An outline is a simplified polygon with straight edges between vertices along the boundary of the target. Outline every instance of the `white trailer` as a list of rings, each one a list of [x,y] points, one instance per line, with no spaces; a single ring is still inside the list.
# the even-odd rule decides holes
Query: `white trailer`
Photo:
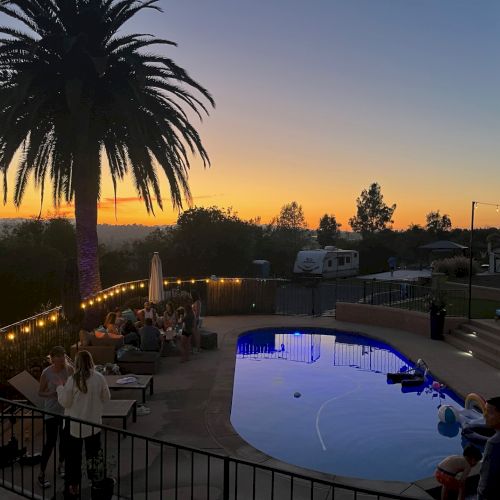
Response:
[[[317,277],[330,278],[356,276],[359,272],[359,256],[357,251],[351,250],[344,250],[334,247],[328,247],[323,249],[299,251],[296,258],[293,271],[294,275],[301,277]]]

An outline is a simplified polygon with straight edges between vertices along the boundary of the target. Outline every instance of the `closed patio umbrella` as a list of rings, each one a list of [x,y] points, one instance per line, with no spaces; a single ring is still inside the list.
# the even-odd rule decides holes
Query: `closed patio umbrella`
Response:
[[[162,266],[160,258],[158,252],[155,252],[152,259],[151,264],[151,269],[149,283],[149,301],[153,303],[158,303],[164,299],[163,284],[163,279]]]

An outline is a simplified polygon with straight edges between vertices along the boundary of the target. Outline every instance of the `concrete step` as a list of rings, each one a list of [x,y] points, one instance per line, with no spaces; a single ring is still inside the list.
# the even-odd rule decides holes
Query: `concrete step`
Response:
[[[467,353],[472,351],[472,356],[495,368],[500,369],[500,357],[498,353],[494,353],[489,349],[479,345],[472,346],[469,340],[465,340],[460,336],[452,334],[445,334],[444,338],[446,342],[460,350]]]
[[[500,322],[499,322],[492,320],[471,320],[467,323],[469,324],[480,329],[488,331],[492,333],[494,333],[500,336]]]
[[[476,335],[458,328],[459,329],[452,330],[450,334],[466,342],[472,347],[469,348],[473,350],[479,347],[479,348],[487,350],[495,354],[500,358],[500,340],[493,340],[489,337],[484,336],[482,332],[477,332]]]
[[[500,331],[496,333],[474,324],[464,323],[454,330],[458,331],[462,331],[466,333],[466,334],[470,334],[475,333],[477,337],[478,337],[486,341],[491,342],[500,346]]]

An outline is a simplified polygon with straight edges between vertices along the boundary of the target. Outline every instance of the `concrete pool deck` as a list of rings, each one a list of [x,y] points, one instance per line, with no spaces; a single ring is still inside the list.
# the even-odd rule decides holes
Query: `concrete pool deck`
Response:
[[[413,484],[387,481],[367,481],[323,474],[299,468],[275,459],[254,448],[240,437],[230,423],[230,416],[236,355],[235,351],[238,336],[245,331],[265,327],[315,327],[362,333],[387,343],[412,360],[423,358],[429,366],[433,375],[463,397],[472,391],[490,397],[500,394],[500,371],[458,350],[445,342],[435,341],[406,331],[337,321],[333,318],[288,316],[229,316],[225,317],[208,317],[204,319],[204,328],[218,333],[219,350],[205,351],[192,357],[190,362],[181,364],[178,357],[162,358],[160,371],[155,377],[155,393],[147,403],[152,411],[150,415],[139,417],[137,423],[130,425],[130,431],[172,442],[234,457],[264,465],[335,481],[340,485],[349,484],[421,498],[431,498],[423,491],[436,486],[433,479],[422,480]]]

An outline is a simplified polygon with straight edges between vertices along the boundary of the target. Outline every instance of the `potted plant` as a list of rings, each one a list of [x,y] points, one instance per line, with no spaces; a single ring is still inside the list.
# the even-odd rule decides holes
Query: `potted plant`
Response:
[[[440,295],[430,295],[428,298],[428,305],[430,316],[430,335],[431,339],[436,340],[443,340],[444,325],[446,314],[446,302],[444,297],[441,293]]]
[[[101,448],[96,456],[87,460],[87,469],[89,477],[91,481],[91,500],[111,500],[114,492],[115,480],[107,475],[112,465],[111,460],[106,463],[103,450]]]

